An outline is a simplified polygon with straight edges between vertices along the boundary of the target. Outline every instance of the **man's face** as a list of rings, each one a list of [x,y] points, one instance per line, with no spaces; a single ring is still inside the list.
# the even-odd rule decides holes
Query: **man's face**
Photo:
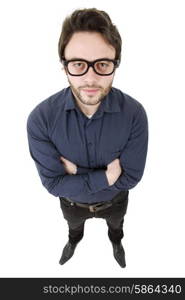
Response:
[[[111,59],[115,60],[115,49],[103,39],[102,35],[98,33],[94,32],[77,32],[79,33],[74,33],[66,47],[64,55],[66,60],[76,59],[83,59],[88,61],[92,61],[103,58]],[[108,76],[102,76],[95,73],[92,67],[90,67],[87,73],[81,76],[72,76],[66,72],[70,86],[76,99],[79,104],[84,105],[96,105],[107,95],[111,88],[114,76],[114,73]]]

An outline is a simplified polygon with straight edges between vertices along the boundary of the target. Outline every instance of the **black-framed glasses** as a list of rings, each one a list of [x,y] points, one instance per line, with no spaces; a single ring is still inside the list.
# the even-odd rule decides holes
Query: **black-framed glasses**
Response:
[[[87,73],[89,69],[89,67],[92,67],[95,73],[101,76],[108,76],[112,74],[119,65],[119,60],[115,60],[104,58],[100,58],[102,59],[99,59],[92,61],[91,62],[83,59],[74,59],[68,60],[62,59],[62,62],[66,68],[68,73],[72,76],[81,76]]]

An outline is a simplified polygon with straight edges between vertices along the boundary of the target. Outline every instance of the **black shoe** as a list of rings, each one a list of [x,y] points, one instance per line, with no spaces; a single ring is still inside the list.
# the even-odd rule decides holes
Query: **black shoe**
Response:
[[[68,241],[63,250],[63,252],[59,262],[59,264],[63,265],[65,263],[73,256],[75,249],[77,245],[77,243],[73,244],[69,241]]]
[[[120,241],[120,243],[115,243],[111,242],[113,247],[113,253],[114,257],[118,263],[122,268],[126,267],[125,254],[124,248],[123,247]]]

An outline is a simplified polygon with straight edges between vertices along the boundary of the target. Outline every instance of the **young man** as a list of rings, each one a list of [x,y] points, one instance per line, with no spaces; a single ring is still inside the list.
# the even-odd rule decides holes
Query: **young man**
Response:
[[[69,82],[70,87],[64,89],[39,104],[29,115],[27,126],[30,153],[36,164],[42,183],[50,193],[59,198],[64,217],[68,221],[69,231],[69,239],[63,250],[59,264],[63,264],[71,258],[78,242],[82,239],[84,231],[84,224],[87,219],[95,217],[105,219],[108,227],[108,235],[113,247],[113,255],[121,267],[125,267],[125,253],[121,241],[123,237],[123,224],[128,202],[128,190],[134,187],[140,181],[144,171],[147,149],[147,139],[148,133],[146,112],[140,103],[112,86],[116,69],[119,65],[121,57],[121,37],[116,27],[111,21],[110,17],[105,12],[94,9],[75,10],[72,15],[65,19],[59,41],[59,55]]]

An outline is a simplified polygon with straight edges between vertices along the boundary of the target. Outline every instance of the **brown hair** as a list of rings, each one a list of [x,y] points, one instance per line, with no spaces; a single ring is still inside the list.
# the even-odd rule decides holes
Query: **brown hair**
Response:
[[[90,9],[75,10],[70,16],[67,16],[63,23],[62,30],[59,40],[58,47],[58,51],[61,62],[64,58],[64,52],[65,48],[72,36],[75,32],[86,31],[97,32],[101,33],[105,40],[114,47],[116,51],[116,55],[115,59],[120,60],[121,58],[121,48],[122,42],[121,37],[116,27],[112,22],[108,14],[104,11],[97,10],[95,7]]]

